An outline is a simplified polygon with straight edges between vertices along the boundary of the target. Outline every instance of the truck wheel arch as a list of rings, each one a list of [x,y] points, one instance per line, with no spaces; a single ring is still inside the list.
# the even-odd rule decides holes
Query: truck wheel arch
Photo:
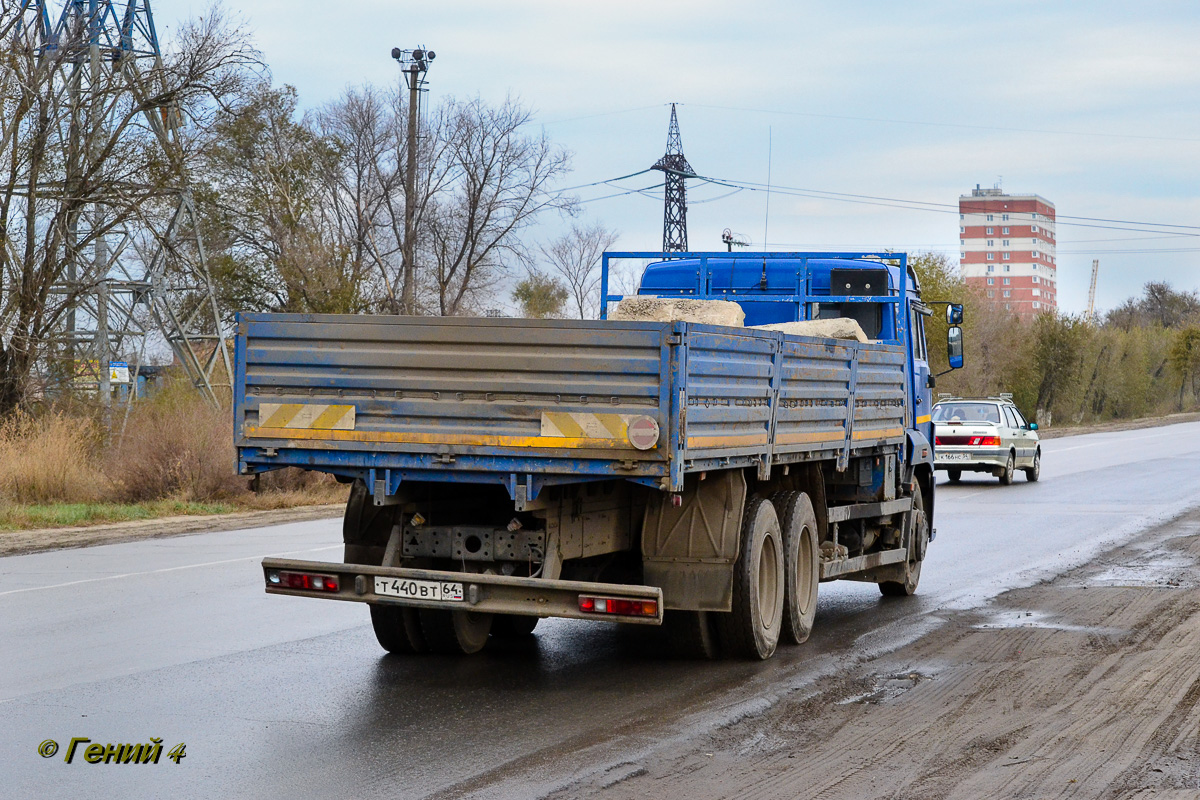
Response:
[[[930,541],[934,540],[932,535],[934,518],[935,494],[935,486],[934,471],[931,464],[923,464],[916,465],[914,472],[914,480],[920,484],[921,488],[923,505],[931,532]]]

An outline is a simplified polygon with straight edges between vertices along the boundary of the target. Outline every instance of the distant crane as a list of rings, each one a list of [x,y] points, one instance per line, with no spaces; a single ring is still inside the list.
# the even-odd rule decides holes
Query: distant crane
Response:
[[[1095,307],[1095,299],[1097,283],[1099,263],[1098,259],[1093,260],[1089,292],[1088,305],[1085,317],[1086,322],[1091,323],[1094,317]]]
[[[686,178],[697,176],[682,152],[681,138],[676,113],[676,104],[672,102],[666,154],[650,168],[662,171],[665,177],[664,218],[662,250],[666,252],[684,252],[688,251],[686,213]]]

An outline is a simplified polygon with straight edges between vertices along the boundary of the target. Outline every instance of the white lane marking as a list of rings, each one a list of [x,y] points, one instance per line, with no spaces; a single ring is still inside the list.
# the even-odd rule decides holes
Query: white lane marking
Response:
[[[1113,446],[1114,444],[1123,444],[1126,442],[1139,441],[1170,436],[1177,436],[1177,433],[1165,433],[1126,439],[1122,439],[1116,443],[1111,440],[1080,445],[1061,449],[1054,447],[1050,448],[1051,452],[1056,453],[1068,452],[1074,450],[1100,446]]]
[[[949,498],[955,500],[961,500],[977,496],[988,492],[988,490],[981,490],[973,492],[963,495],[950,495]]]
[[[262,559],[268,555],[288,555],[310,553],[339,549],[344,545],[333,545],[324,547],[262,555],[185,565],[140,572],[134,572],[80,580],[45,586],[31,587],[0,592],[0,596],[65,587],[96,582],[170,572],[212,566]]]

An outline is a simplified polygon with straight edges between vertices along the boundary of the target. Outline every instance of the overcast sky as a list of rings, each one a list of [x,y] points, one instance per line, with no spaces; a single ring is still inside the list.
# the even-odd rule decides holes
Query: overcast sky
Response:
[[[1038,193],[1058,207],[1059,304],[1070,312],[1085,308],[1092,258],[1101,261],[1097,306],[1109,309],[1154,279],[1192,290],[1200,288],[1200,10],[1198,2],[848,2],[666,2],[662,0],[431,2],[244,0],[226,7],[243,15],[277,82],[295,85],[305,106],[317,107],[350,86],[401,80],[389,49],[423,45],[438,53],[428,75],[431,100],[477,95],[497,103],[510,93],[519,96],[553,140],[574,153],[574,172],[564,185],[588,184],[645,169],[663,154],[671,101],[677,102],[685,153],[698,174],[761,184],[777,186],[768,203],[766,193],[689,182],[689,243],[692,249],[721,249],[720,232],[727,227],[768,249],[892,249],[941,251],[958,260],[956,198],[976,185],[1001,185],[1009,193]],[[584,221],[599,220],[620,231],[622,249],[657,249],[661,243],[661,189],[585,203]],[[175,0],[154,3],[159,28],[201,9]],[[881,205],[811,196],[811,190],[905,201]],[[658,183],[653,173],[620,182],[628,190]],[[608,185],[578,190],[583,200],[615,194]],[[561,224],[548,219],[543,235]]]

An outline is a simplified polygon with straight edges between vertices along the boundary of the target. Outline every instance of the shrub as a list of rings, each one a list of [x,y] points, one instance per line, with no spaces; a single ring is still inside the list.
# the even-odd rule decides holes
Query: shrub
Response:
[[[112,488],[100,468],[101,439],[96,425],[90,420],[51,412],[37,419],[19,412],[0,423],[0,497],[19,503],[92,502],[106,498]]]
[[[131,412],[124,433],[112,448],[108,471],[122,500],[133,502],[166,498],[194,501],[205,501],[229,498],[245,492],[245,481],[236,475],[232,439],[232,413],[228,407],[215,408],[184,380],[171,383],[149,400],[138,403]]]

